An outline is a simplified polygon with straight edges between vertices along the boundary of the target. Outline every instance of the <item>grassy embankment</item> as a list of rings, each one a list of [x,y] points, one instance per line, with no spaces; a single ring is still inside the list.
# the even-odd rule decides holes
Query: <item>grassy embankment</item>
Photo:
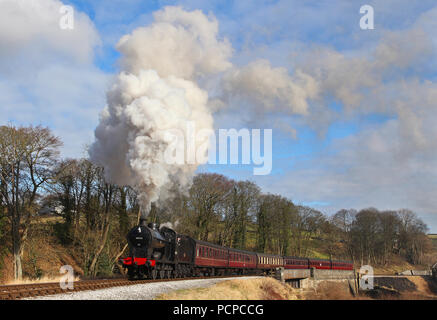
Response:
[[[174,291],[169,293],[158,296],[156,300],[320,300],[324,299],[333,300],[341,300],[354,299],[350,292],[347,284],[342,282],[323,282],[315,289],[296,289],[287,284],[284,284],[272,278],[255,278],[257,279],[235,280],[224,281],[210,287],[181,290]]]

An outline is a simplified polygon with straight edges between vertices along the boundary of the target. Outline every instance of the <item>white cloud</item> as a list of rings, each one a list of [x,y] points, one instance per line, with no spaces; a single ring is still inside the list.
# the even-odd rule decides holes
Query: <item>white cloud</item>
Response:
[[[104,93],[108,77],[93,65],[94,51],[101,44],[98,33],[90,19],[84,14],[76,10],[74,14],[74,30],[64,30],[60,28],[59,22],[62,15],[59,10],[63,3],[57,0],[40,0],[36,1],[18,0],[0,0],[0,123],[10,122],[24,125],[35,124],[47,125],[64,141],[63,156],[83,156],[83,146],[92,141],[92,132],[98,120],[98,111],[104,103]]]
[[[94,55],[94,49],[100,42],[99,36],[90,19],[83,13],[76,11],[74,15],[74,29],[61,29],[59,24],[62,16],[60,9],[64,4],[57,0],[40,0],[36,1],[20,0],[0,0],[0,71],[12,72],[24,62],[24,68],[33,67],[42,67],[51,62],[48,58],[62,57],[77,63],[91,63]]]

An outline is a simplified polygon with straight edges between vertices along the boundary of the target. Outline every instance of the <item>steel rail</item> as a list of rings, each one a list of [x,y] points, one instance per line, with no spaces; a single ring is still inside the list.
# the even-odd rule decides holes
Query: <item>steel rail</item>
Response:
[[[73,284],[73,289],[62,289],[59,282],[25,284],[9,285],[0,285],[0,300],[16,300],[24,298],[59,294],[89,290],[96,290],[114,287],[161,282],[208,279],[240,277],[245,276],[255,276],[253,275],[230,275],[228,276],[194,277],[159,279],[130,280],[124,279],[103,279],[83,280],[75,281]]]

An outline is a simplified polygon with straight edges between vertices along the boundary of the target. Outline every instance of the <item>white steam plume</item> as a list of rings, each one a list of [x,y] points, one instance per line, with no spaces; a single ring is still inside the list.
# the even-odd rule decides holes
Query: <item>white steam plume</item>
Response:
[[[161,77],[166,77],[172,75],[180,78],[189,79],[223,71],[233,66],[228,60],[232,54],[232,47],[227,39],[218,40],[218,22],[214,16],[208,17],[199,10],[188,12],[178,7],[167,7],[154,13],[154,22],[150,26],[137,28],[132,34],[123,36],[117,45],[117,50],[122,53],[121,64],[125,70],[134,73],[141,69],[155,69]]]
[[[308,113],[308,100],[315,99],[319,92],[318,83],[314,78],[297,69],[293,76],[290,76],[286,68],[273,68],[268,60],[260,59],[254,61],[243,67],[230,69],[224,76],[222,85],[227,100],[235,96],[242,96],[251,101],[257,112],[283,112],[291,114],[302,114],[304,115]]]
[[[150,26],[137,29],[133,33],[122,38],[117,47],[123,55],[121,60],[124,71],[119,74],[107,96],[107,105],[101,115],[100,122],[95,132],[96,142],[90,147],[90,155],[92,160],[104,166],[107,180],[116,184],[133,186],[139,193],[143,216],[148,213],[152,202],[169,198],[173,187],[183,191],[191,185],[193,175],[199,163],[193,164],[168,164],[164,157],[174,143],[166,134],[175,130],[182,132],[186,137],[187,122],[193,124],[196,130],[213,129],[213,119],[210,111],[207,107],[208,94],[191,80],[197,76],[223,71],[231,65],[226,61],[232,50],[228,42],[217,40],[218,25],[214,18],[209,19],[199,11],[187,12],[177,7],[168,7],[154,14],[156,22]],[[208,137],[196,142],[195,150],[209,142]]]

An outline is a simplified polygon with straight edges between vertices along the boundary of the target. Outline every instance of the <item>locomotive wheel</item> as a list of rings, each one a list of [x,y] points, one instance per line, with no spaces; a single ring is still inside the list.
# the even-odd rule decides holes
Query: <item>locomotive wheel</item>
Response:
[[[135,278],[135,274],[133,270],[129,268],[128,271],[128,280],[134,280]]]
[[[155,280],[157,278],[158,272],[156,269],[152,269],[150,273],[150,275],[151,279]]]

